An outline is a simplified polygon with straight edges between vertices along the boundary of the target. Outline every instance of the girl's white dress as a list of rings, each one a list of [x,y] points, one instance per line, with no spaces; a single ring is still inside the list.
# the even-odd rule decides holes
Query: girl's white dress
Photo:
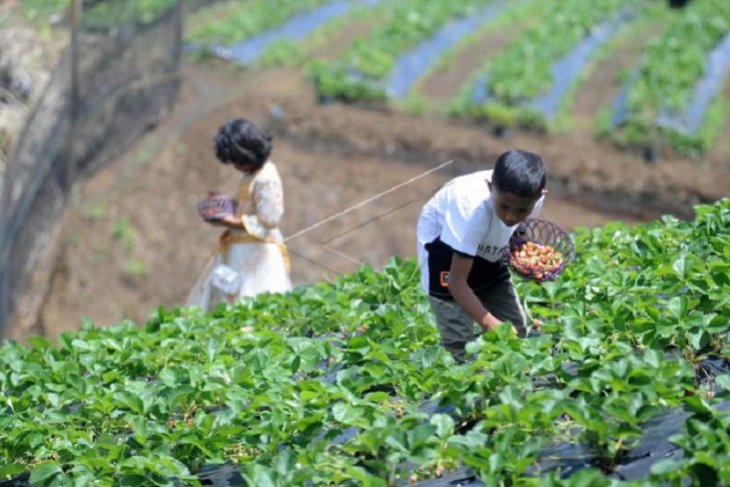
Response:
[[[190,293],[186,302],[186,306],[199,306],[207,310],[222,302],[232,303],[245,297],[254,296],[263,292],[286,292],[291,290],[288,253],[278,226],[284,212],[282,183],[276,167],[271,161],[267,161],[256,173],[242,173],[240,183],[236,213],[243,220],[243,228],[239,230],[229,229],[224,231],[220,238],[220,247],[210,259],[203,272]],[[242,277],[242,284],[237,294],[227,294],[211,285],[211,274],[218,264],[225,264],[239,272]]]

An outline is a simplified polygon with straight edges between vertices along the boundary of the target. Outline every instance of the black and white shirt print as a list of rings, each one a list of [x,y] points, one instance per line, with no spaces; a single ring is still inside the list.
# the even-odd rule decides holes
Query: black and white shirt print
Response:
[[[427,293],[429,288],[428,252],[425,246],[438,239],[455,251],[494,263],[500,260],[502,251],[519,225],[509,227],[499,219],[496,213],[488,184],[492,176],[492,170],[485,170],[457,177],[447,183],[424,205],[419,218],[417,229],[418,253],[422,276],[422,284]],[[529,217],[536,219],[543,205],[544,197],[540,197]]]

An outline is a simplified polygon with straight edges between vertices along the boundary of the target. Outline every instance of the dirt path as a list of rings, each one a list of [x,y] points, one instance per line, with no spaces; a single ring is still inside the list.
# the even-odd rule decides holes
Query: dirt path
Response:
[[[664,26],[657,24],[652,24],[640,29],[633,28],[626,34],[619,33],[621,39],[615,49],[607,56],[600,60],[588,79],[577,92],[572,109],[572,122],[571,129],[592,134],[596,133],[595,121],[597,115],[601,109],[611,106],[616,99],[623,85],[617,77],[623,73],[628,73],[637,67],[643,53],[651,39],[660,34]]]
[[[496,29],[490,29],[483,34],[474,42],[457,51],[449,62],[430,73],[415,87],[427,100],[436,104],[442,104],[453,100],[475,71],[485,64],[490,56],[502,50],[525,29],[531,24],[525,21]]]
[[[356,20],[348,23],[346,29],[338,29],[331,33],[328,33],[325,38],[318,38],[312,41],[311,45],[307,46],[307,53],[310,59],[315,59],[332,60],[336,59],[345,53],[357,39],[364,38],[377,24],[377,20]]]
[[[428,100],[434,103],[446,103],[453,100],[475,71],[482,66],[489,56],[503,49],[508,43],[511,37],[502,32],[486,34],[475,43],[470,45],[456,53],[454,59],[428,76],[419,86],[420,93]]]

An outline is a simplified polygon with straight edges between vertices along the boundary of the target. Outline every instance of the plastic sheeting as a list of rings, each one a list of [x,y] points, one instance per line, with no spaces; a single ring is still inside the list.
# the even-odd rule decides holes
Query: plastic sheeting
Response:
[[[471,16],[451,21],[432,37],[425,41],[409,52],[399,57],[389,78],[387,92],[388,96],[398,98],[406,96],[420,77],[424,74],[437,58],[456,45],[464,37],[474,32],[480,27],[490,21],[504,9],[506,2],[501,1],[490,4],[482,10]]]
[[[730,73],[730,34],[728,34],[720,44],[708,54],[707,68],[703,77],[697,84],[692,99],[683,114],[673,114],[664,108],[657,121],[658,125],[673,129],[680,133],[688,135],[697,133],[702,127],[707,112],[715,96],[721,91],[725,81]]]
[[[627,10],[621,12],[609,21],[599,24],[582,42],[563,58],[554,63],[552,71],[554,81],[551,89],[528,104],[550,120],[555,119],[561,103],[573,84],[581,74],[595,52],[599,48],[612,38],[623,24],[627,23],[634,19],[635,15],[632,11]]]
[[[642,426],[642,434],[637,446],[615,467],[612,473],[606,475],[620,480],[631,481],[646,480],[649,476],[652,465],[662,459],[683,459],[683,450],[670,441],[671,437],[684,431],[686,420],[693,415],[679,407],[654,417]],[[589,446],[578,443],[562,442],[546,446],[540,453],[537,462],[528,470],[527,475],[539,476],[559,469],[561,478],[566,479],[584,468],[598,468],[599,454]],[[469,468],[462,468],[439,479],[432,479],[417,483],[417,487],[440,487],[467,486],[472,487],[484,485]],[[710,357],[699,364],[697,375],[698,384],[708,384],[718,375],[730,373],[730,362],[726,359],[718,357]],[[434,402],[427,402],[422,409],[429,411],[448,410],[448,405],[444,406]],[[563,367],[564,371],[572,375],[577,372],[578,364],[566,363]],[[730,401],[725,401],[714,406],[717,411],[730,411]],[[549,382],[549,377],[541,378],[538,382],[545,383]],[[675,355],[668,352],[667,357]]]
[[[282,40],[296,41],[305,37],[334,18],[344,15],[356,6],[375,6],[382,0],[343,0],[329,3],[309,11],[294,16],[281,26],[268,30],[245,41],[229,47],[217,46],[212,48],[213,54],[228,60],[243,64],[250,64],[259,59],[268,47],[277,41]]]

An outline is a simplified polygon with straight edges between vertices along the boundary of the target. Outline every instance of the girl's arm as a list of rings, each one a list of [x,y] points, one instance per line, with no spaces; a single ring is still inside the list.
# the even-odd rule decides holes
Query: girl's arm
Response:
[[[451,294],[459,305],[465,310],[465,312],[487,331],[493,330],[502,322],[493,315],[484,307],[471,288],[467,285],[467,280],[473,264],[474,259],[465,255],[454,252],[452,259],[449,275],[449,280],[448,287]]]
[[[233,229],[239,230],[244,229],[242,218],[234,215],[228,215],[219,219],[211,220],[208,222],[215,226],[220,226]]]
[[[256,208],[256,215],[242,215],[242,224],[248,233],[260,238],[265,239],[269,231],[277,227],[284,213],[282,182],[278,177],[270,176],[255,183],[253,196]]]

